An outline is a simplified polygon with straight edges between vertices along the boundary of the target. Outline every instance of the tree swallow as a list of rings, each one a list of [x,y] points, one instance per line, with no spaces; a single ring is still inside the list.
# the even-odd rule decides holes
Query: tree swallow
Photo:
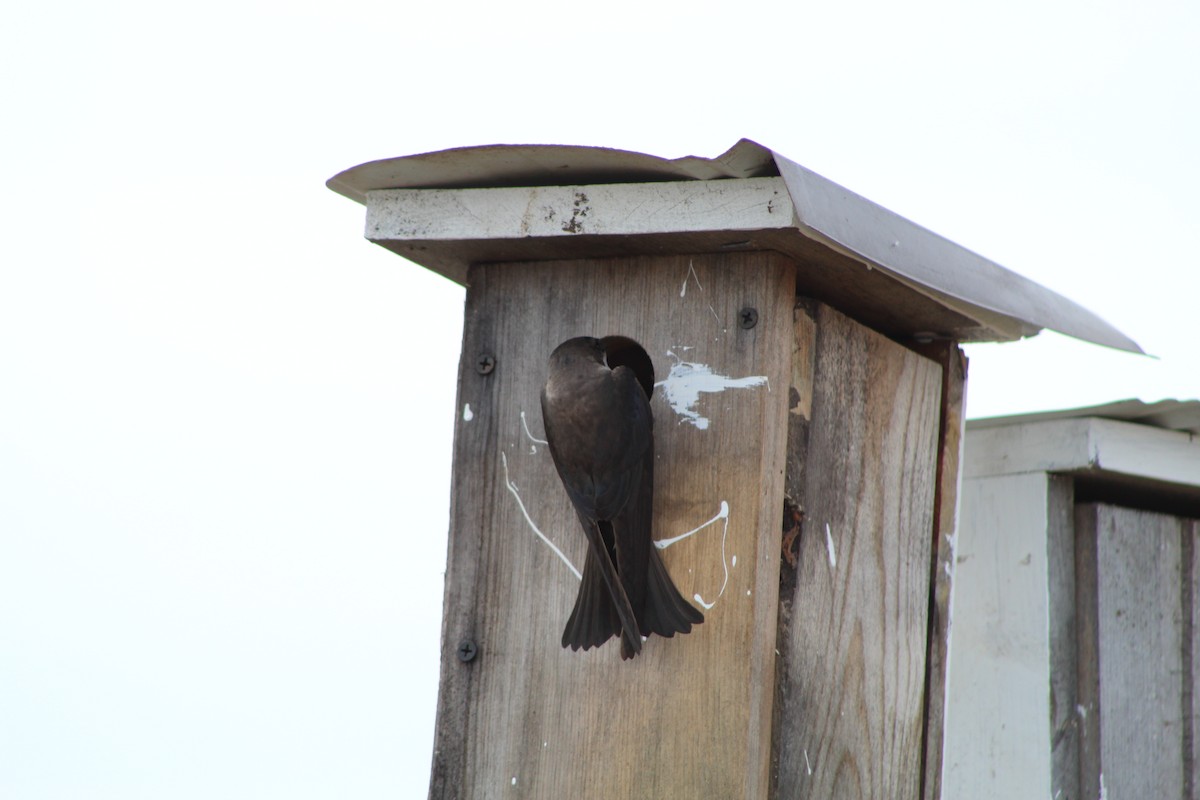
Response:
[[[589,542],[578,596],[562,637],[562,645],[577,650],[599,646],[615,635],[621,636],[621,657],[628,660],[640,652],[643,637],[653,633],[666,637],[689,632],[704,616],[683,599],[671,580],[652,540],[653,470],[654,464],[653,419],[648,399],[653,387],[652,366],[648,377],[623,364],[610,367],[608,353],[631,343],[621,337],[578,337],[560,344],[549,357],[549,376],[541,395],[544,425],[553,461]],[[649,360],[639,348],[646,367]]]

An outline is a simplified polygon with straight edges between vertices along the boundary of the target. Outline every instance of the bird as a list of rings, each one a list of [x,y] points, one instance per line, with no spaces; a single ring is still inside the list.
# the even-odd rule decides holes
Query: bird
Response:
[[[654,461],[653,415],[648,401],[653,388],[652,365],[640,346],[641,376],[628,363],[631,340],[621,337],[595,338],[582,335],[557,345],[549,358],[548,376],[541,394],[542,419],[552,459],[588,541],[580,588],[562,637],[562,646],[577,650],[601,646],[615,635],[620,637],[622,660],[632,659],[641,651],[643,639],[653,633],[665,637],[688,632],[705,617],[683,598],[670,578],[652,538],[653,473]],[[608,353],[626,353],[609,365]]]

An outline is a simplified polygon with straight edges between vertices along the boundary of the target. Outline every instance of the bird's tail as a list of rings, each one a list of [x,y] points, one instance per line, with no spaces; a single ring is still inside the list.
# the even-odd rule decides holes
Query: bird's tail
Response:
[[[657,549],[652,542],[649,551],[646,592],[642,609],[637,615],[641,634],[647,636],[652,633],[669,638],[676,633],[689,633],[694,624],[701,624],[704,619],[703,614],[683,598],[675,586],[660,557]]]
[[[572,611],[562,636],[562,646],[577,650],[586,650],[603,644],[614,635],[622,635],[621,649],[622,659],[633,658],[641,648],[641,641],[636,632],[630,631],[628,636],[622,636],[623,628],[618,610],[603,579],[602,567],[593,548],[589,547],[586,555],[580,588]]]

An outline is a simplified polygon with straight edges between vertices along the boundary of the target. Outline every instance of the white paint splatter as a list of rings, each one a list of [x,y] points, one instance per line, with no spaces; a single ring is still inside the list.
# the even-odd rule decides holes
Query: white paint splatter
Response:
[[[716,598],[711,602],[705,602],[699,593],[694,594],[694,599],[707,609],[711,609],[715,603],[723,594],[728,584],[729,572],[725,556],[725,549],[728,530],[728,504],[722,500],[722,510],[725,520],[721,543],[721,557],[724,575],[723,582]]]
[[[704,290],[698,279],[697,273],[695,272],[692,260],[689,260],[688,274],[686,274],[680,292],[680,298],[685,298],[686,291],[689,278],[694,281],[698,289],[703,293]],[[720,318],[715,310],[710,303],[706,305],[719,325],[720,323]],[[722,332],[726,332],[723,328]]]
[[[517,780],[516,776],[513,776],[511,780],[511,784],[512,786],[516,786],[517,782]]]
[[[1088,711],[1086,707],[1079,703],[1076,707],[1076,711],[1081,719],[1086,720],[1088,715]]]
[[[463,413],[462,417],[464,421],[470,421],[474,418],[474,414],[471,409],[469,403],[465,403],[464,406]]]
[[[525,434],[532,443],[530,447],[530,454],[536,454],[537,451],[536,444],[548,445],[548,441],[534,437],[529,428],[526,419],[526,413],[522,410],[520,413],[520,418],[522,427]]]
[[[667,539],[655,541],[654,543],[657,548],[662,550],[697,533],[707,527],[723,519],[728,520],[729,514],[729,506],[727,502],[722,500],[720,504],[720,510],[713,518],[694,529],[678,536]]]
[[[736,554],[731,557],[731,567],[736,567],[737,560],[737,556]]]
[[[691,536],[723,519],[725,521],[722,537],[722,553],[721,557],[724,574],[724,580],[716,598],[711,602],[706,602],[698,592],[692,598],[706,609],[711,609],[715,603],[723,594],[727,586],[729,574],[725,554],[725,550],[730,512],[728,503],[722,499],[720,506],[720,510],[717,515],[697,528],[675,537],[654,542],[655,546],[661,550]]]
[[[515,485],[510,481],[506,455],[502,450],[501,455],[505,483],[508,490],[514,497],[529,526],[533,531],[569,568],[576,578],[581,579],[581,573],[553,542],[541,532],[530,516],[521,498]]]
[[[807,751],[806,747],[803,752],[806,764],[807,775],[812,776],[813,772]]]
[[[826,541],[829,559],[831,568],[836,569],[837,563],[835,550],[829,523],[825,524]]]
[[[686,275],[681,288],[680,295],[682,299],[685,295],[689,277],[694,280],[698,288],[699,288],[702,293],[704,290],[699,282],[698,277],[694,269],[693,261],[689,259],[688,275]]]
[[[673,351],[668,350],[666,354],[677,360],[666,378],[654,385],[663,387],[665,399],[679,416],[699,429],[704,430],[709,427],[710,420],[702,415],[694,408],[699,401],[701,393],[715,393],[737,388],[749,388],[765,385],[769,388],[768,376],[752,376],[734,378],[717,374],[707,365],[680,360]]]
[[[1107,800],[1107,793],[1103,774],[1101,771],[1099,778],[1099,800]]]

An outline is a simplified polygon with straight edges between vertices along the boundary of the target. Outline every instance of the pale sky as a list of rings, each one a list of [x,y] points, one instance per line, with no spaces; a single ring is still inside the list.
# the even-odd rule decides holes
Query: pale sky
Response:
[[[367,160],[480,143],[554,143],[610,146],[666,156],[715,156],[745,136],[831,179],[1092,309],[1158,357],[1124,355],[1048,333],[1017,344],[970,346],[969,411],[975,416],[1075,406],[1125,398],[1200,398],[1196,325],[1200,280],[1194,240],[1200,215],[1200,5],[1185,2],[783,3],[452,4],[211,2],[200,5],[118,2],[25,3],[8,10],[0,34],[4,235],[0,239],[0,798],[388,798],[425,796],[431,755],[463,289],[363,240],[363,208],[323,187],[332,174]]]

